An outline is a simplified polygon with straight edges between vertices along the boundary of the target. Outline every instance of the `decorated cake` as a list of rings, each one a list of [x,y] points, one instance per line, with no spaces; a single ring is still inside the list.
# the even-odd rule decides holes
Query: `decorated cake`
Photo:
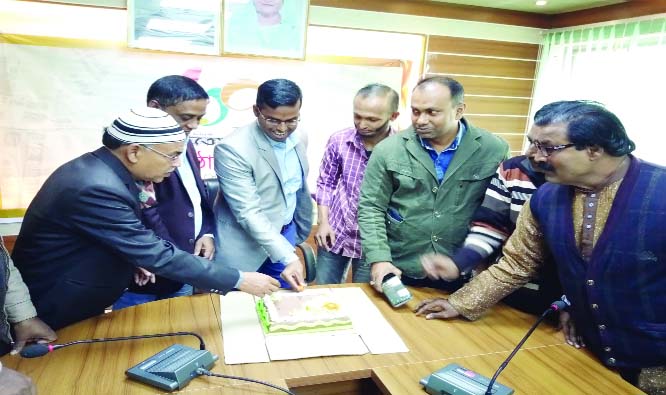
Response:
[[[279,333],[301,331],[322,331],[346,329],[352,328],[351,320],[335,296],[331,289],[327,288],[320,289],[308,289],[302,292],[284,291],[279,291],[257,300],[257,310],[265,333]]]

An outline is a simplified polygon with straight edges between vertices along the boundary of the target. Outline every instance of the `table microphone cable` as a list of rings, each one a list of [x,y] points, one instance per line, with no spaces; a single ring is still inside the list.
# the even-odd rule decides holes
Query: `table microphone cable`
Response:
[[[223,378],[244,381],[264,385],[278,390],[290,395],[296,395],[288,389],[266,382],[259,380],[238,376],[227,375],[214,373],[210,371],[203,368],[197,368],[195,372],[200,375],[210,376]]]

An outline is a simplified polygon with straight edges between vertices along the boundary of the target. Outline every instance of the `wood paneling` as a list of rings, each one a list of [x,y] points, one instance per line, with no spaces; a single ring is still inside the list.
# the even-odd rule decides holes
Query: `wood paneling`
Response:
[[[485,56],[537,60],[540,45],[487,40],[464,38],[455,38],[439,36],[430,36],[428,43],[428,52],[438,52],[460,54],[481,55]]]
[[[495,132],[502,133],[525,133],[527,122],[527,115],[518,117],[485,116],[471,115],[465,115],[465,118],[476,126]]]
[[[534,79],[536,61],[531,61],[515,60],[492,58],[484,58],[465,56],[456,56],[428,53],[426,61],[426,73],[474,75]]]
[[[498,78],[467,76],[455,76],[454,78],[463,85],[466,95],[481,95],[504,96],[521,97],[528,98],[532,96],[533,84],[534,80],[521,80]]]
[[[525,134],[514,134],[492,133],[495,135],[505,140],[509,145],[511,151],[522,151],[523,142],[525,138]],[[492,129],[489,130],[492,132]]]
[[[555,28],[574,26],[609,21],[618,20],[655,14],[666,13],[666,1],[662,0],[653,0],[647,1],[629,1],[624,3],[607,6],[584,10],[553,15],[551,20],[550,27]]]
[[[466,113],[475,114],[509,115],[524,115],[528,114],[529,110],[530,99],[494,97],[477,97],[466,95],[465,98],[465,103],[467,104]]]
[[[362,10],[420,16],[464,20],[520,26],[532,27],[545,29],[572,26],[666,13],[666,0],[635,0],[624,3],[559,14],[551,15],[506,10],[491,8],[494,2],[488,1],[488,7],[471,6],[421,0],[402,1],[398,0],[311,0],[310,4],[316,6]]]
[[[473,21],[542,28],[550,27],[550,16],[525,12],[495,9],[484,7],[462,5],[420,0],[412,0],[408,1],[400,0],[311,0],[309,5],[316,6],[353,9],[391,13]]]
[[[512,155],[519,154],[522,149],[530,107],[538,54],[538,46],[531,44],[507,43],[490,40],[469,39],[441,36],[429,36],[428,41],[426,59],[426,69],[428,74],[450,75],[461,83],[465,89],[466,118],[473,124],[497,134],[508,142]]]

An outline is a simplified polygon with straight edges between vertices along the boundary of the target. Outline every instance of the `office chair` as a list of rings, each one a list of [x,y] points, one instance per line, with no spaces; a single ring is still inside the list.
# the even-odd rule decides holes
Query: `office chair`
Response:
[[[295,246],[302,254],[305,265],[304,269],[305,273],[304,280],[308,283],[312,282],[316,277],[316,255],[313,248],[305,241]],[[219,183],[217,178],[207,178],[203,179],[206,189],[208,201],[210,202],[211,208],[214,204],[214,201],[219,191]]]

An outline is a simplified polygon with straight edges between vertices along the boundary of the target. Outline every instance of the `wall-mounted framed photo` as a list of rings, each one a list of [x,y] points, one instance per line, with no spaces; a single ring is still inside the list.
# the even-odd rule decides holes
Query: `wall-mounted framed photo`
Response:
[[[223,53],[301,59],[305,59],[306,36],[308,21],[309,0],[225,0],[224,9],[224,38]]]
[[[200,54],[219,55],[221,51],[221,18],[222,0],[198,0],[194,1],[182,0],[127,0],[128,18],[128,47],[135,48]]]

